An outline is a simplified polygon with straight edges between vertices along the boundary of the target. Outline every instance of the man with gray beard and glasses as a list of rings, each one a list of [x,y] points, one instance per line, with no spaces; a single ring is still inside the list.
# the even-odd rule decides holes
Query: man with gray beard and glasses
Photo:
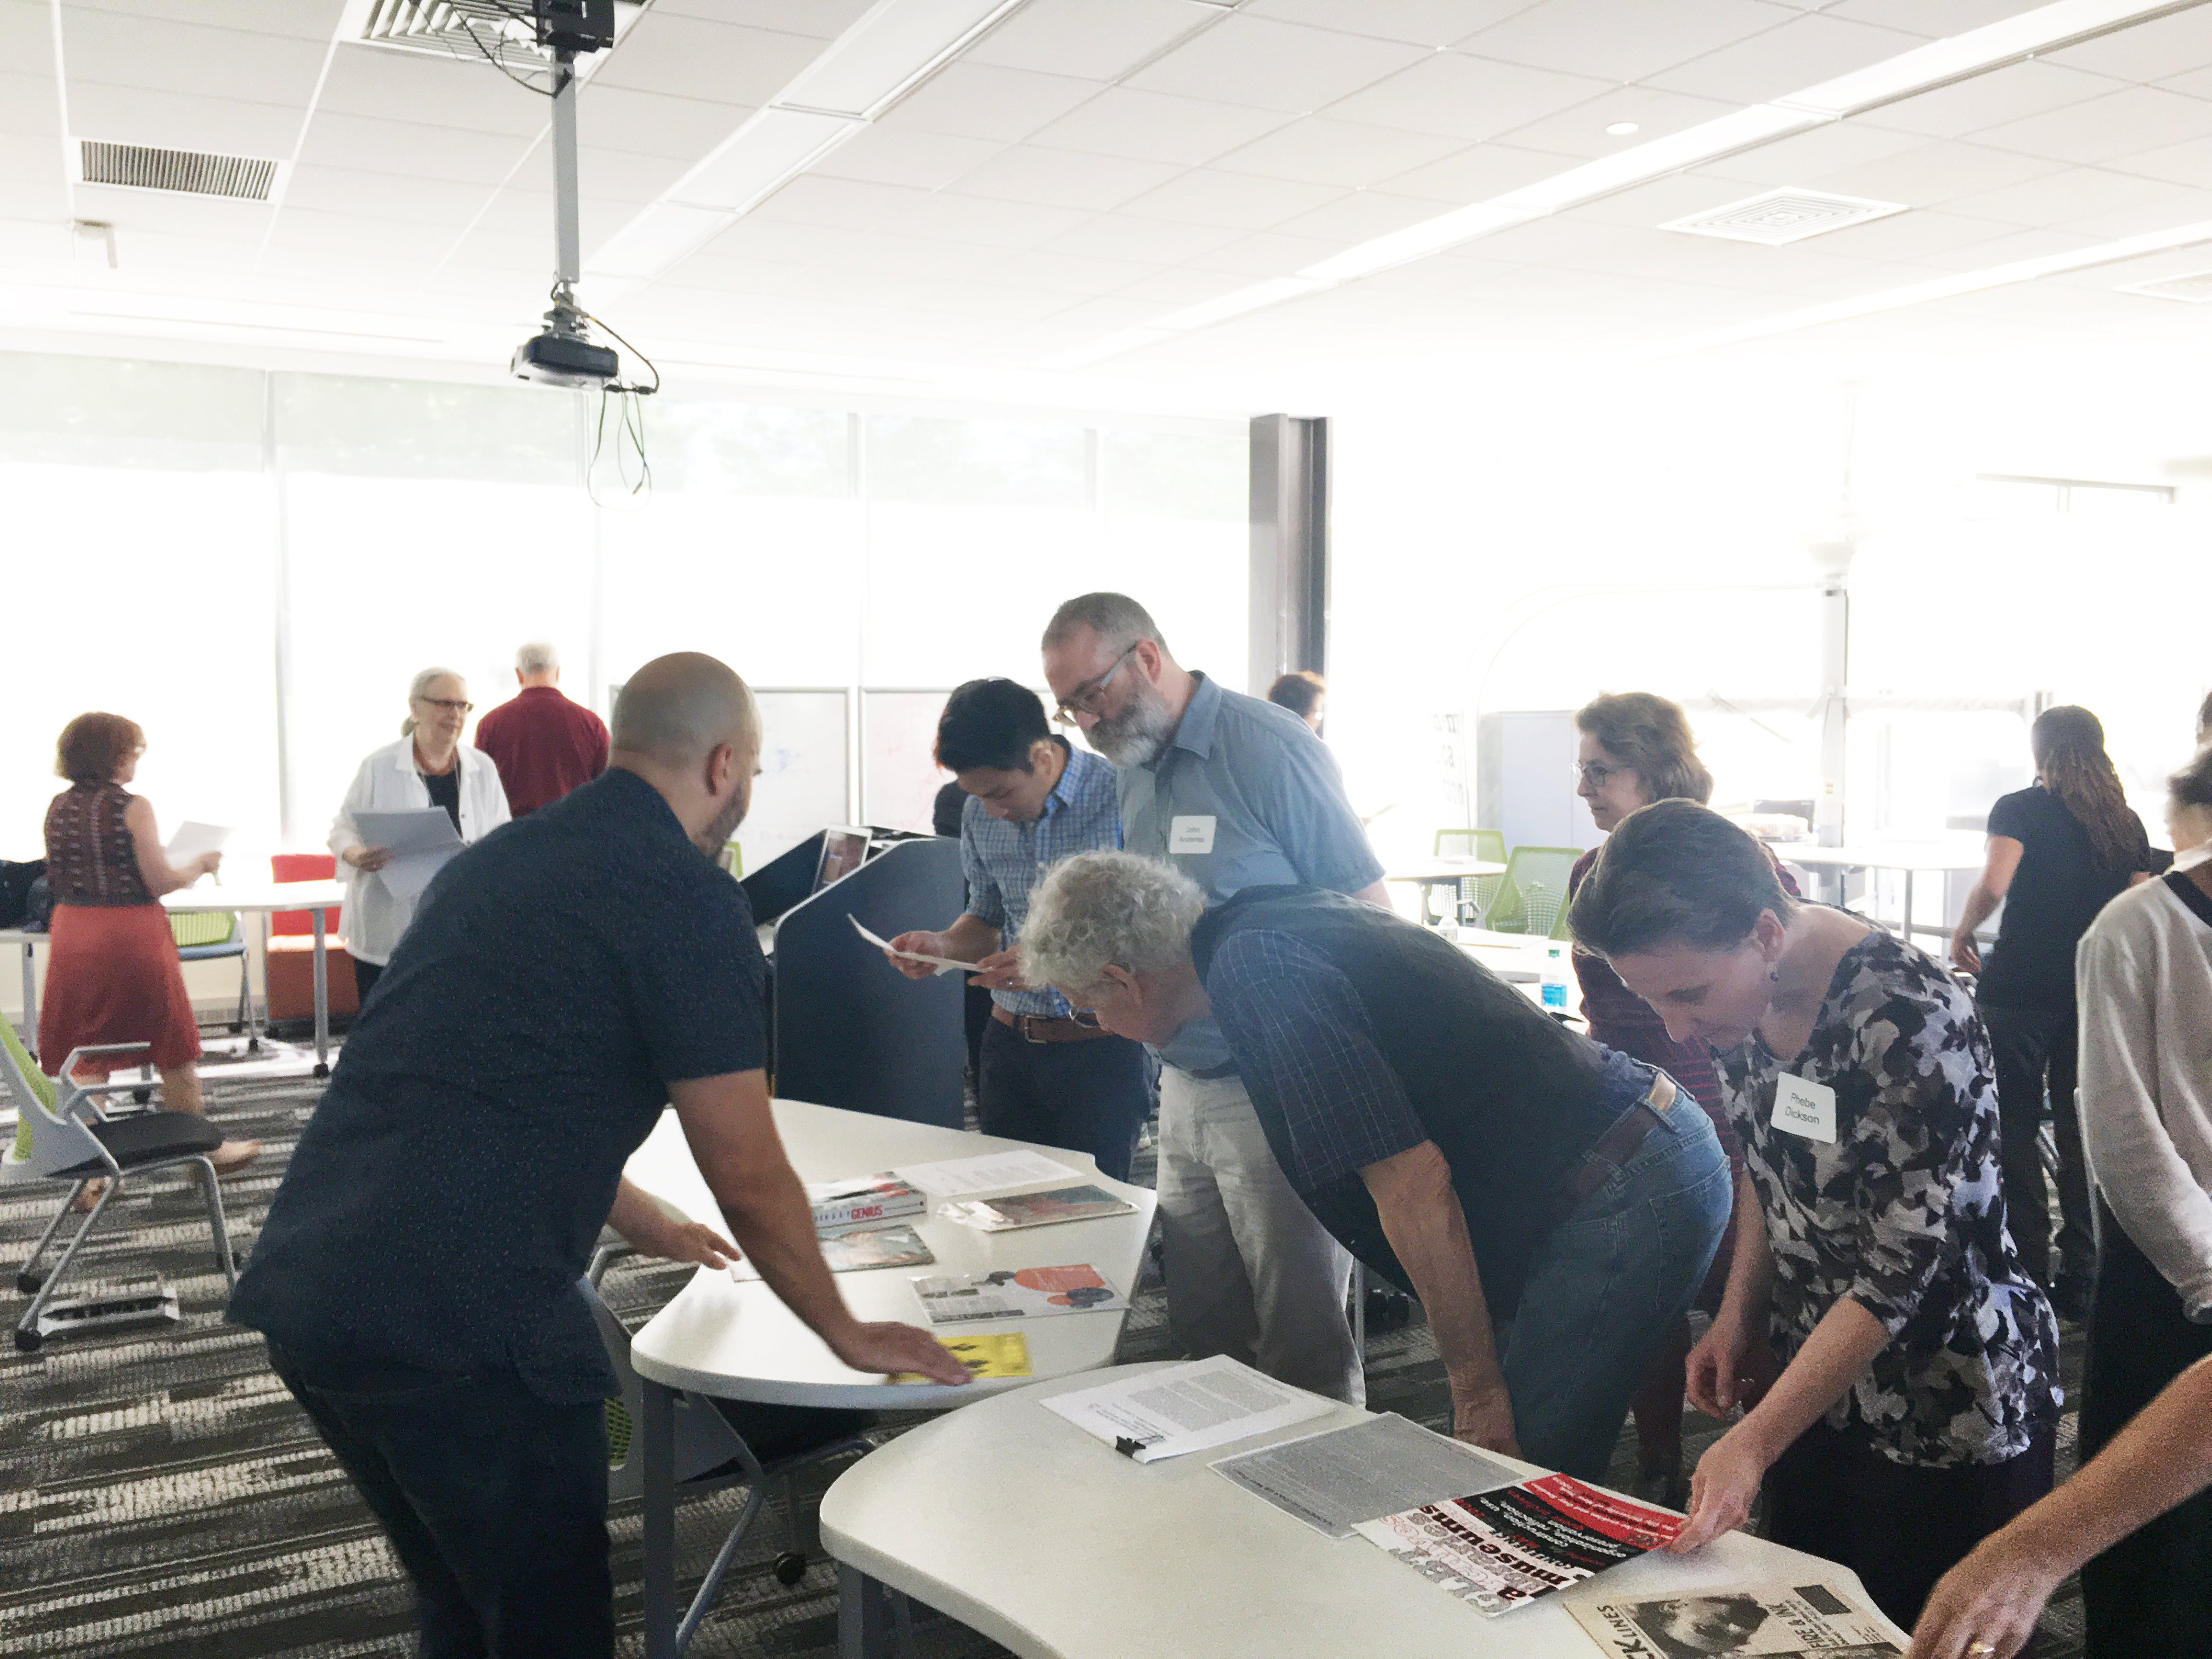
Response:
[[[1042,635],[1042,665],[1063,724],[1078,726],[1117,770],[1124,849],[1170,864],[1200,886],[1211,908],[1247,887],[1293,884],[1334,890],[1387,907],[1380,866],[1345,795],[1336,763],[1316,735],[1294,714],[1181,667],[1146,609],[1124,595],[1100,592],[1062,605]],[[1161,1049],[1158,1201],[1171,1328],[1193,1357],[1227,1354],[1291,1384],[1354,1404],[1364,1403],[1364,1373],[1343,1312],[1352,1261],[1293,1190],[1274,1157],[1218,1027],[1210,1017],[1184,1028]]]

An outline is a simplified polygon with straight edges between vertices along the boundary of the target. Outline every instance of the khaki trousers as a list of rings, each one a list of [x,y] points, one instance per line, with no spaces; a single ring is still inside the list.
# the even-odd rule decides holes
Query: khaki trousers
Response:
[[[1344,1312],[1352,1259],[1320,1224],[1290,1184],[1272,1152],[1241,1079],[1202,1079],[1168,1065],[1161,1071],[1158,1191],[1170,1328],[1195,1358],[1225,1354],[1285,1382],[1358,1406],[1365,1403],[1364,1372]]]

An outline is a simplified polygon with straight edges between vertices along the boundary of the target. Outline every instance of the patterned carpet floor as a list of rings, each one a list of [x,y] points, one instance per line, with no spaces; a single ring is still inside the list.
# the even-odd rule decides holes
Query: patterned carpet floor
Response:
[[[290,1398],[268,1370],[258,1337],[222,1322],[224,1291],[196,1192],[178,1176],[155,1176],[126,1188],[81,1256],[80,1287],[127,1290],[165,1279],[181,1297],[182,1322],[57,1340],[35,1356],[0,1349],[0,1650],[10,1656],[161,1656],[163,1659],[343,1659],[413,1652],[405,1582],[373,1522]],[[757,1527],[690,1651],[701,1659],[829,1659],[836,1649],[835,1573],[816,1549],[805,1580],[787,1589],[769,1571],[782,1535],[772,1518]],[[263,1140],[263,1159],[223,1186],[234,1244],[245,1254],[320,1089],[313,1082],[225,1082],[211,1069],[210,1114],[231,1135]],[[1419,1323],[1369,1340],[1370,1404],[1440,1428],[1449,1421],[1448,1392],[1433,1345]],[[690,1269],[625,1261],[608,1276],[607,1299],[634,1328],[680,1287]],[[622,1653],[639,1652],[639,1519],[633,1504],[616,1507],[611,1521]],[[695,1581],[734,1517],[742,1491],[688,1501],[678,1512],[679,1561]],[[0,1200],[0,1254],[12,1273],[54,1209],[50,1191],[29,1191]],[[1121,1351],[1126,1360],[1174,1358],[1159,1286],[1147,1283],[1136,1298]],[[952,1620],[917,1607],[917,1643],[925,1659],[988,1659],[1003,1650]],[[2073,1659],[2081,1652],[2077,1594],[2069,1583],[2045,1617],[2041,1659]],[[811,1541],[813,1508],[835,1468],[799,1487],[801,1524]],[[1624,1434],[1612,1478],[1625,1487],[1634,1472],[1633,1435]],[[1688,1437],[1692,1455],[1720,1427],[1693,1415]],[[2079,1332],[2066,1328],[2069,1385],[2079,1380]],[[2061,1474],[2071,1470],[2074,1419],[2069,1410],[2061,1434]],[[922,1419],[887,1419],[883,1438]],[[1151,1181],[1149,1150],[1134,1178]],[[11,1327],[21,1304],[3,1304]]]

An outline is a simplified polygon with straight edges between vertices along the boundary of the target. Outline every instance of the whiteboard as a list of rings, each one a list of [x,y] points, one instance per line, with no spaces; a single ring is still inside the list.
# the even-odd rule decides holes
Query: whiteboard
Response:
[[[938,767],[933,757],[936,729],[951,690],[865,690],[862,699],[862,769],[863,822],[879,827],[928,834],[932,830],[934,796],[952,775]]]
[[[848,766],[848,695],[845,690],[756,690],[764,726],[760,775],[755,781],[750,808],[738,834],[745,872],[750,873],[828,825],[851,823]]]

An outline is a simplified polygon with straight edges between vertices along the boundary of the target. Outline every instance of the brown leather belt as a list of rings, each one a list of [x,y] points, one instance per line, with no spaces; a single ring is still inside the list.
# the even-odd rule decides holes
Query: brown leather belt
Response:
[[[1591,1147],[1571,1175],[1561,1183],[1555,1206],[1553,1224],[1562,1224],[1579,1206],[1613,1178],[1677,1100],[1678,1086],[1663,1073],[1658,1073],[1645,1097],[1621,1115]]]
[[[1017,1015],[1002,1007],[994,1006],[992,1017],[1000,1024],[1012,1027],[1025,1042],[1040,1044],[1089,1041],[1113,1035],[1101,1027],[1061,1018],[1032,1015]]]

